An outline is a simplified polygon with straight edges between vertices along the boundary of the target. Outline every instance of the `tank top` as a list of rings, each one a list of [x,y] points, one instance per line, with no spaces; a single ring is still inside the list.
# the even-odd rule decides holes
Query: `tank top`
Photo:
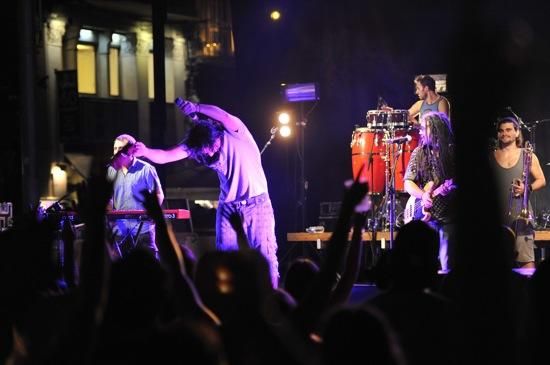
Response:
[[[524,150],[522,148],[517,162],[514,166],[507,168],[502,167],[497,161],[493,153],[493,159],[495,175],[499,197],[499,201],[503,211],[501,217],[505,224],[509,224],[519,216],[523,203],[523,194],[518,197],[511,196],[511,186],[514,179],[522,179],[524,164]],[[532,207],[529,200],[528,209],[532,212]],[[530,178],[528,182],[532,182]]]
[[[425,113],[433,111],[437,112],[438,110],[438,105],[441,100],[442,100],[442,96],[439,96],[434,102],[430,104],[428,103],[424,100],[420,108],[420,113],[419,117],[421,118]]]

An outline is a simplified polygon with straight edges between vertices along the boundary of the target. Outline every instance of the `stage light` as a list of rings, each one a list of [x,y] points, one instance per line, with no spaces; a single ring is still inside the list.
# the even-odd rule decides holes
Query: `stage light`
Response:
[[[277,119],[280,124],[285,125],[289,124],[291,117],[290,119],[290,114],[286,112],[279,112],[278,115]]]
[[[317,83],[308,83],[286,84],[281,84],[282,90],[283,95],[286,101],[291,102],[316,101],[320,99],[319,87]]]
[[[279,135],[280,133],[281,137],[286,138],[290,136],[292,131],[289,125],[283,125],[279,130]]]
[[[271,127],[270,132],[270,136],[269,140],[265,143],[264,147],[261,149],[260,154],[262,154],[271,143],[277,135],[277,134],[282,137],[285,138],[291,135],[291,129],[290,124],[292,117],[288,112],[284,111],[276,112],[277,118],[277,124]]]
[[[274,21],[278,21],[280,19],[281,15],[281,13],[277,10],[273,10],[270,14],[270,18]]]

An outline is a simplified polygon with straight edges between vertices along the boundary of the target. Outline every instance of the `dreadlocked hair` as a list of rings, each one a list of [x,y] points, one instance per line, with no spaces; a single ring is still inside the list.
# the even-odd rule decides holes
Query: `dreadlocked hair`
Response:
[[[419,173],[422,181],[429,181],[434,179],[434,174],[441,181],[434,181],[436,185],[441,184],[444,180],[452,178],[455,174],[454,153],[454,136],[451,127],[450,121],[445,113],[437,112],[428,112],[422,116],[426,126],[430,128],[431,132],[431,140],[429,144],[422,144],[422,152],[419,156]],[[437,150],[439,154],[438,158],[435,157],[431,150]]]

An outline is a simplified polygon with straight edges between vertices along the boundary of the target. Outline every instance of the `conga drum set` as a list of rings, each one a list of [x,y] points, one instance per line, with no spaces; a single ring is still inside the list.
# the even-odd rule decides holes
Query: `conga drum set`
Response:
[[[405,193],[404,186],[404,176],[412,152],[419,144],[419,130],[409,126],[408,110],[394,110],[390,111],[378,110],[369,110],[366,116],[366,127],[356,127],[352,135],[351,146],[353,177],[368,181],[369,187],[369,194],[383,197],[384,213],[388,221],[390,215],[395,213],[395,194]]]

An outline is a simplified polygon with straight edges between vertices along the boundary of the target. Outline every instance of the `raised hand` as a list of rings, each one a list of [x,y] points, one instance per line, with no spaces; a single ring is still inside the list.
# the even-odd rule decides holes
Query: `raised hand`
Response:
[[[368,184],[366,180],[362,175],[365,165],[363,164],[360,169],[355,180],[350,180],[343,182],[347,190],[344,196],[343,203],[345,207],[352,208],[359,213],[363,213],[371,209],[372,203],[370,198],[368,195]]]
[[[148,148],[146,146],[143,142],[136,142],[136,143],[133,147],[133,153],[135,157],[147,156],[148,152]]]
[[[186,116],[191,116],[196,113],[200,111],[199,110],[198,104],[192,102],[187,100],[184,100],[178,97],[177,99],[176,97],[175,103],[179,110]]]

